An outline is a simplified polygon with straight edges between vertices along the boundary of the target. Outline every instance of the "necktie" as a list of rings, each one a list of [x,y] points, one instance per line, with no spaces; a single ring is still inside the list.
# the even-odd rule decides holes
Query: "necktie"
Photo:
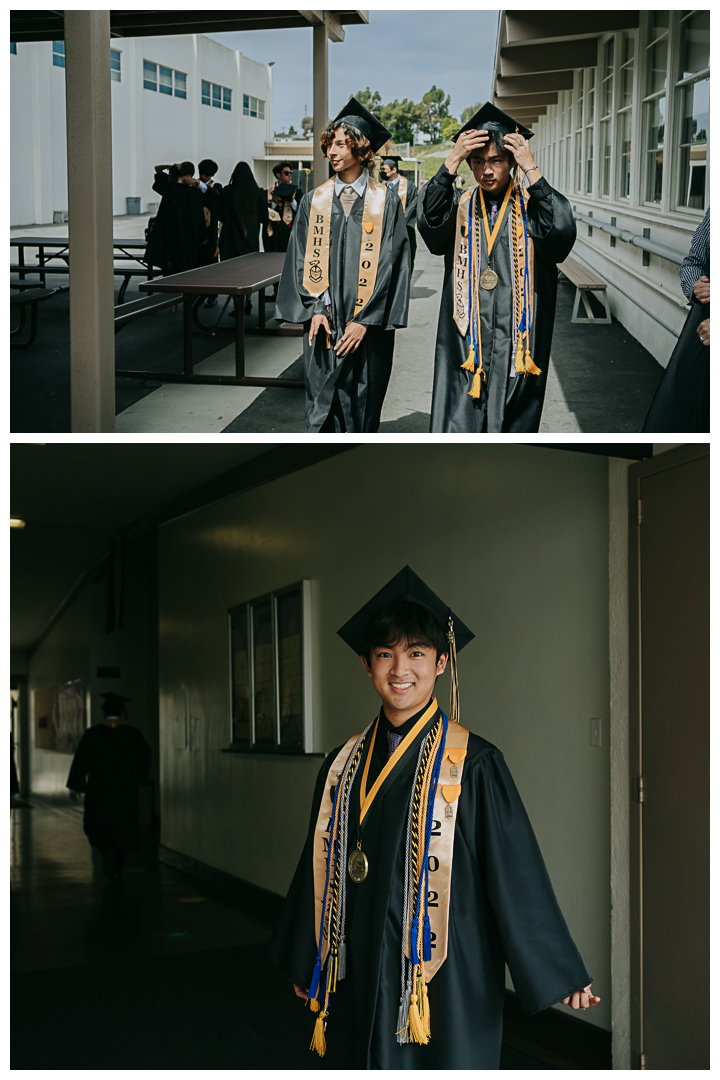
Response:
[[[345,186],[342,190],[339,197],[343,208],[345,217],[348,218],[354,203],[358,196],[355,190],[350,186]]]
[[[388,761],[399,745],[402,740],[402,736],[392,732],[387,732],[388,750]]]
[[[490,221],[491,231],[494,226],[497,218],[498,210],[498,203],[495,201],[490,201],[490,208],[491,212],[490,217]]]

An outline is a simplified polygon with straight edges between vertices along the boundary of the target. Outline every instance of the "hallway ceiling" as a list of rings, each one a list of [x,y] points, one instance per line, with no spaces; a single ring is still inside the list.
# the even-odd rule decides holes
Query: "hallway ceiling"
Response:
[[[118,528],[139,520],[236,468],[247,467],[252,460],[275,451],[277,444],[74,444],[12,444],[11,448],[11,515],[27,521],[24,529],[11,529],[11,648],[25,649],[31,646],[79,578],[94,565]]]

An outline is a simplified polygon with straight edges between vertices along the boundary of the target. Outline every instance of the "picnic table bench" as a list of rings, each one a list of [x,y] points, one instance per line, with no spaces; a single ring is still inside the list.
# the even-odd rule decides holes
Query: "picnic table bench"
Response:
[[[583,323],[608,324],[612,322],[612,318],[607,299],[607,283],[594,272],[569,256],[564,262],[558,265],[558,271],[576,286],[576,292],[571,323]],[[592,292],[602,304],[605,312],[605,317],[596,317],[593,313],[587,297],[588,292]],[[587,317],[578,317],[579,305],[581,298]]]
[[[29,305],[31,309],[31,325],[29,339],[23,342],[11,340],[11,348],[26,348],[34,342],[37,332],[37,307],[38,303],[66,290],[68,286],[61,286],[53,289],[38,288],[24,289],[20,293],[10,296],[11,311],[14,307],[20,307],[20,321],[18,326],[10,332],[11,339],[22,333],[26,324],[26,310]]]
[[[35,273],[39,275],[42,287],[46,286],[46,274],[68,274],[69,248],[69,237],[58,237],[36,236],[29,234],[24,236],[10,238],[10,247],[18,248],[18,261],[10,266],[11,272],[16,273],[24,280],[26,273]],[[162,272],[158,269],[154,270],[143,260],[147,242],[143,239],[135,239],[113,238],[114,261],[137,261],[140,265],[136,267],[114,266],[114,276],[122,276],[123,280],[118,295],[118,304],[122,304],[131,278],[135,276],[145,277],[150,280]],[[38,249],[37,263],[26,263],[25,252],[27,248]],[[50,260],[63,260],[60,265],[50,264]]]

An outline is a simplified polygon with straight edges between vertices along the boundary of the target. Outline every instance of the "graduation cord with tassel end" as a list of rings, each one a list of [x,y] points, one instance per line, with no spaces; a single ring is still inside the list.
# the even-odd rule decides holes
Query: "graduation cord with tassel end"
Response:
[[[459,716],[460,712],[459,699],[459,687],[457,665],[457,654],[456,641],[452,616],[448,616],[448,629],[447,638],[449,646],[449,659],[451,683],[451,700],[450,717],[451,721],[459,724]]]
[[[515,195],[511,221],[512,235],[512,250],[514,295],[515,299],[514,312],[514,336],[517,340],[515,356],[515,373],[525,376],[529,374],[538,375],[543,373],[533,361],[530,351],[531,300],[530,295],[529,268],[530,254],[528,241],[527,220],[525,204],[517,176],[513,180]],[[524,256],[522,268],[521,263],[520,238],[522,233],[523,242],[522,252]]]
[[[468,218],[468,249],[470,254],[469,323],[470,350],[466,360],[460,368],[474,374],[469,395],[475,399],[480,399],[482,388],[482,379],[486,378],[486,373],[483,368],[479,300],[478,294],[481,256],[480,251],[481,237],[477,209],[478,187],[471,194]]]
[[[315,1023],[310,1049],[316,1051],[322,1058],[326,1051],[325,1031],[330,1004],[330,994],[336,990],[338,980],[345,977],[345,950],[344,935],[345,913],[345,864],[347,848],[347,829],[349,798],[366,737],[372,725],[371,723],[358,739],[338,780],[335,793],[329,831],[328,853],[317,956],[308,995],[311,1011],[319,1013]],[[330,947],[325,970],[325,981],[321,1004],[320,985],[322,977],[323,942],[326,934]]]

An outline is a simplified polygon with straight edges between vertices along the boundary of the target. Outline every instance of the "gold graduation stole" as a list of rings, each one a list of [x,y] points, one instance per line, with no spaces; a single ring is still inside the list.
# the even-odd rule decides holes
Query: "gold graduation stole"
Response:
[[[425,961],[425,981],[429,982],[447,958],[449,913],[454,836],[463,767],[467,752],[468,730],[452,722],[448,727],[444,754],[434,806],[433,825],[429,851],[430,915],[432,950],[432,958]],[[333,804],[333,791],[359,737],[354,735],[339,752],[330,769],[326,780],[313,838],[313,864],[316,942],[320,942],[320,933],[323,914],[323,901],[330,840],[330,822]],[[434,700],[410,733],[406,735],[383,769],[370,792],[366,793],[367,768],[373,751],[373,744],[369,747],[360,795],[362,821],[387,777],[399,763],[406,750],[418,749],[419,744],[413,736],[426,725],[429,714],[437,705]],[[330,949],[326,926],[322,946],[322,961],[324,966]],[[408,957],[410,945],[406,939],[405,948]]]
[[[330,231],[335,180],[334,176],[315,189],[311,203],[303,275],[303,287],[310,296],[321,297],[330,284],[329,270]],[[387,192],[387,187],[369,177],[364,202],[362,224],[364,235],[362,239],[358,278],[357,297],[353,314],[353,318],[366,306],[374,290],[378,271],[384,209]]]
[[[462,336],[466,338],[470,330],[469,355],[460,367],[474,374],[469,396],[479,399],[481,392],[481,379],[486,376],[482,363],[479,299],[485,273],[480,264],[481,243],[478,215],[472,223],[469,214],[477,199],[481,200],[482,222],[486,234],[488,259],[506,216],[510,197],[514,195],[508,221],[508,241],[510,249],[513,298],[512,339],[516,374],[541,374],[532,360],[529,348],[529,334],[533,319],[534,263],[532,240],[524,226],[524,203],[528,200],[515,180],[509,186],[491,236],[487,220],[487,213],[480,186],[463,193],[458,204],[454,250],[453,318]],[[497,282],[497,276],[492,271],[489,276],[494,279],[491,290]]]
[[[408,186],[408,182],[406,177],[400,175],[397,189],[397,193],[401,201],[404,213],[406,209]]]

